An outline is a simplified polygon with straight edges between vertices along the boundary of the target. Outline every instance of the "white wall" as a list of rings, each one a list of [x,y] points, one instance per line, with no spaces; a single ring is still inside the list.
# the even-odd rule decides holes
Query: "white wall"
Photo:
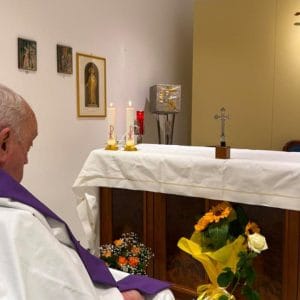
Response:
[[[68,222],[79,239],[84,240],[83,232],[76,213],[75,202],[71,187],[87,156],[91,150],[103,146],[106,139],[106,119],[78,119],[76,113],[76,71],[75,53],[80,52],[105,57],[107,61],[107,102],[114,102],[118,109],[117,131],[119,135],[124,132],[125,122],[125,110],[128,100],[132,100],[136,109],[145,109],[146,119],[146,127],[145,142],[157,142],[155,117],[150,114],[147,101],[150,86],[159,83],[181,83],[183,91],[183,108],[176,121],[174,143],[187,145],[190,141],[190,114],[192,51],[192,20],[193,0],[89,0],[83,1],[75,0],[0,0],[0,33],[1,38],[0,59],[0,82],[14,89],[30,103],[37,115],[39,126],[39,135],[30,154],[30,163],[25,170],[24,185]],[[37,41],[38,68],[36,72],[25,72],[18,69],[17,60],[17,37],[27,38]],[[73,47],[73,75],[61,75],[56,72],[56,43]]]

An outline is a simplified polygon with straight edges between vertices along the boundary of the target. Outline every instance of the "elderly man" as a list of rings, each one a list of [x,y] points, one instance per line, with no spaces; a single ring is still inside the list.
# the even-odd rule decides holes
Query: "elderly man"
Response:
[[[118,271],[109,270],[101,260],[93,256],[81,246],[65,223],[54,213],[31,194],[19,183],[22,179],[24,165],[28,163],[28,153],[38,132],[35,114],[23,98],[4,86],[0,85],[0,233],[1,238],[0,249],[0,299],[31,300],[39,299],[48,300],[59,299],[69,300],[108,299],[112,300],[123,299],[137,300],[141,299],[170,300],[175,299],[168,289],[168,284],[148,277],[131,275]]]

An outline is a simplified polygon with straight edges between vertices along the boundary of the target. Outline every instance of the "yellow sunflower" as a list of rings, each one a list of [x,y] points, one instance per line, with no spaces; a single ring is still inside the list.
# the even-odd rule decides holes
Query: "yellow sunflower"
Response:
[[[227,217],[231,214],[232,209],[231,205],[227,202],[222,202],[213,207],[198,220],[197,224],[193,225],[195,230],[200,232],[205,230],[209,224],[214,222],[217,223],[222,219]]]
[[[232,210],[232,209],[231,205],[227,202],[223,202],[218,204],[217,205],[212,207],[210,211],[213,213],[214,222],[217,223],[222,219],[225,218],[227,218],[230,214]]]
[[[195,230],[198,231],[202,231],[206,229],[208,225],[214,221],[214,217],[212,212],[210,211],[206,213],[205,214],[205,215],[198,220],[197,224],[194,225]]]

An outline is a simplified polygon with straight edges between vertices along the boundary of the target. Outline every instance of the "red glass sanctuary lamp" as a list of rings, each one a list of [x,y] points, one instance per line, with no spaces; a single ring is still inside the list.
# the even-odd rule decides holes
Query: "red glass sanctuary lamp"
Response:
[[[136,111],[136,118],[137,124],[139,128],[139,135],[143,135],[144,133],[144,111]]]

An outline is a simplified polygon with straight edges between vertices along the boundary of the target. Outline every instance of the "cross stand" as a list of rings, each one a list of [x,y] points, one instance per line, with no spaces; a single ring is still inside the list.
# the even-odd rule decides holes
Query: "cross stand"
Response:
[[[221,112],[220,115],[216,114],[214,118],[221,121],[221,130],[220,141],[220,145],[216,146],[215,157],[215,158],[224,159],[229,159],[230,157],[230,147],[228,146],[226,146],[225,133],[225,121],[229,119],[229,115],[225,115],[225,110],[224,106],[220,111]]]
[[[169,113],[165,112],[163,113],[161,112],[156,114],[157,119],[157,123],[158,133],[159,144],[172,144],[173,142],[173,137],[175,118],[175,113]]]

